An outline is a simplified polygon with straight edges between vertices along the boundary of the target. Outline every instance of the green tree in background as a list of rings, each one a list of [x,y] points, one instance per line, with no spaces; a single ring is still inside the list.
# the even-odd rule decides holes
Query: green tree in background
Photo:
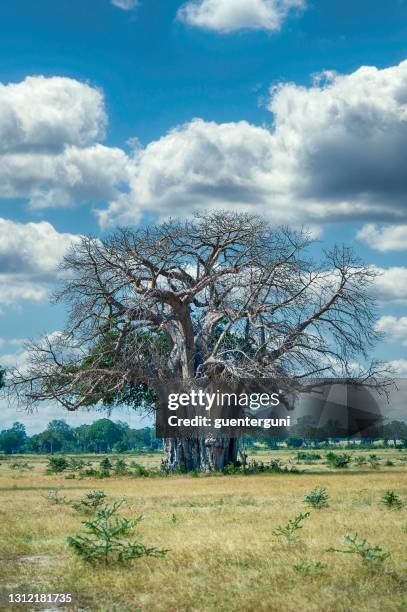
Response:
[[[27,436],[24,425],[16,421],[11,428],[2,431],[0,435],[0,450],[7,454],[17,453],[22,451],[25,444],[27,440]]]

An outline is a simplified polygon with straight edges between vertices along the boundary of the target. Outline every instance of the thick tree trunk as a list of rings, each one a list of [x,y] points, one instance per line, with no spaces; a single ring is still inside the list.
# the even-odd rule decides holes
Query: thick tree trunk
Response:
[[[188,472],[196,470],[204,472],[219,471],[223,469],[229,463],[237,464],[238,439],[225,437],[223,438],[213,437],[199,438],[184,439],[168,438],[164,440],[164,449],[165,457],[163,463],[163,468],[172,471],[181,471]]]

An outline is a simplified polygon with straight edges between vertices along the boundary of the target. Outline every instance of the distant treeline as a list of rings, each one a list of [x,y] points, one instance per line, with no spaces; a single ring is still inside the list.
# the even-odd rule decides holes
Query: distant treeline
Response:
[[[0,451],[6,454],[17,453],[53,453],[57,452],[76,453],[103,453],[115,451],[119,453],[134,450],[142,451],[156,450],[162,447],[162,440],[155,438],[155,429],[147,427],[140,429],[133,429],[125,422],[114,422],[107,418],[102,418],[89,425],[82,425],[72,428],[64,420],[52,420],[43,432],[31,436],[27,435],[24,425],[18,422],[14,423],[10,429],[3,430],[0,434]]]
[[[150,427],[132,429],[127,423],[119,421],[115,422],[107,418],[102,418],[89,425],[72,428],[64,420],[52,420],[43,432],[31,436],[27,435],[24,425],[16,421],[11,428],[0,431],[0,452],[5,454],[20,453],[104,453],[115,452],[119,453],[156,451],[162,449],[162,440],[155,437],[155,429]],[[338,436],[332,434],[335,428],[327,427],[324,432],[311,423],[308,417],[303,417],[289,430],[280,431],[278,438],[244,436],[242,445],[249,449],[261,441],[266,446],[273,448],[283,447],[298,448],[305,446],[320,447],[338,443]],[[359,438],[346,440],[349,445],[369,445],[378,440],[385,445],[403,446],[407,448],[407,424],[401,421],[392,421],[372,428]]]

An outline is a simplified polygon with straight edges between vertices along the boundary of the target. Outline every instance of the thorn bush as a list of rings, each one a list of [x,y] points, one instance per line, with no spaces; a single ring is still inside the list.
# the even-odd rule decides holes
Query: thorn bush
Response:
[[[342,553],[347,554],[354,554],[360,557],[363,562],[372,565],[380,565],[391,556],[391,552],[384,551],[380,546],[371,546],[366,540],[366,539],[358,541],[357,534],[354,535],[346,534],[342,539],[345,548],[340,549],[330,548],[328,552]]]
[[[298,542],[299,538],[296,532],[303,528],[302,522],[311,515],[309,511],[305,513],[301,513],[294,518],[289,520],[285,526],[277,526],[272,532],[274,536],[281,538],[285,538],[288,544],[294,544]]]
[[[80,513],[91,514],[97,511],[102,505],[104,503],[107,496],[105,492],[100,490],[93,490],[84,494],[84,496],[78,501],[70,502],[73,509]]]
[[[304,497],[304,503],[316,509],[320,509],[325,508],[329,505],[329,497],[327,493],[325,488],[321,487],[317,487],[308,493]]]
[[[403,504],[402,501],[398,495],[392,490],[387,490],[381,499],[381,503],[385,506],[390,509],[394,509],[398,510],[402,508]]]
[[[119,515],[118,511],[125,500],[117,500],[111,505],[106,505],[98,510],[94,519],[82,522],[86,529],[84,535],[74,535],[67,538],[68,545],[85,561],[95,564],[102,563],[107,565],[127,562],[144,556],[157,557],[164,557],[169,550],[149,547],[136,540],[130,541],[125,540],[126,536],[131,536],[137,525],[143,520],[142,515],[132,520]]]

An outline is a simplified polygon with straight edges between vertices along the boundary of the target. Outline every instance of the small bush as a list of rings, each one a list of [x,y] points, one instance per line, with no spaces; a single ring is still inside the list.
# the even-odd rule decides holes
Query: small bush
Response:
[[[68,468],[71,470],[75,471],[79,471],[85,468],[86,464],[84,460],[73,457],[72,457],[70,458],[69,459],[69,464]]]
[[[123,563],[143,556],[164,557],[169,550],[152,547],[147,547],[139,541],[125,541],[126,537],[132,535],[136,527],[144,517],[140,516],[133,520],[127,519],[119,515],[118,510],[125,501],[119,500],[98,510],[94,519],[82,522],[86,528],[85,535],[76,535],[68,537],[67,542],[69,546],[73,548],[74,552],[87,562],[95,564],[102,563],[106,565],[111,564]]]
[[[394,467],[395,465],[395,463],[391,460],[389,459],[385,461],[385,466],[390,467]]]
[[[98,473],[98,471],[92,467],[87,467],[83,469],[82,469],[79,474],[82,477],[97,477]]]
[[[69,468],[69,462],[65,457],[61,456],[53,456],[48,459],[48,465],[45,471],[50,474],[53,473],[60,473],[64,471]]]
[[[359,466],[364,465],[367,463],[367,462],[364,456],[358,455],[360,456],[356,456],[354,459],[355,464]]]
[[[114,466],[114,474],[120,476],[128,474],[128,469],[127,465],[123,459],[117,459]]]
[[[304,497],[304,503],[316,509],[321,509],[327,507],[329,504],[329,497],[327,493],[325,488],[321,487],[317,487],[308,493]]]
[[[389,490],[382,496],[381,500],[381,504],[392,510],[398,510],[402,508],[403,504],[399,496],[392,490]]]
[[[108,457],[104,457],[100,462],[100,470],[97,472],[96,477],[101,478],[106,478],[110,477],[110,470],[112,469],[112,465]]]
[[[368,460],[369,465],[374,469],[377,469],[379,466],[380,465],[379,460],[376,454],[370,454]]]
[[[61,496],[62,487],[58,487],[60,488],[49,489],[47,496],[43,496],[46,501],[50,502],[56,505],[61,505],[69,503],[66,498],[62,495]]]
[[[347,454],[343,453],[339,454],[332,452],[328,452],[326,456],[327,461],[330,466],[334,468],[341,469],[347,468],[351,461],[351,457]]]
[[[105,492],[100,490],[93,490],[84,494],[84,495],[79,501],[70,503],[73,509],[80,513],[87,514],[91,514],[97,511],[101,507],[105,500],[107,496]]]
[[[112,465],[108,457],[104,457],[100,462],[100,468],[103,470],[108,470],[112,469]]]
[[[294,518],[289,520],[285,526],[279,526],[272,531],[273,535],[280,538],[285,538],[288,544],[294,544],[298,542],[299,538],[296,532],[303,528],[302,522],[311,515],[309,511],[305,513],[301,513]]]
[[[150,471],[144,466],[134,461],[132,461],[130,465],[130,466],[134,471],[134,475],[138,477],[147,477],[150,475]]]
[[[301,451],[297,452],[296,457],[297,462],[307,462],[311,463],[319,460],[323,458],[322,457],[319,453],[312,452]]]
[[[365,563],[373,567],[375,566],[379,566],[392,555],[390,554],[392,553],[384,551],[381,547],[369,545],[366,540],[362,540],[358,541],[356,533],[354,536],[346,534],[342,539],[345,548],[341,549],[329,548],[328,552],[342,553],[347,554],[355,554]]]
[[[223,474],[228,475],[233,475],[241,473],[241,471],[240,467],[236,466],[231,462],[224,466],[223,471],[222,469]]]

